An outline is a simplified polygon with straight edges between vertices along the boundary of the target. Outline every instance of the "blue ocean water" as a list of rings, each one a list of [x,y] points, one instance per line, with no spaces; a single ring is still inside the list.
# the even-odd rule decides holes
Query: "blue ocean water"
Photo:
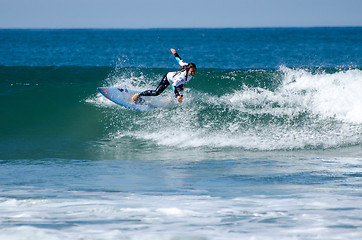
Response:
[[[267,29],[160,29],[138,30],[0,30],[0,239],[362,239],[362,44],[362,28],[271,28]],[[179,70],[170,50],[176,48],[184,61],[197,63],[197,74],[186,87],[182,105],[177,103],[171,90],[167,89],[161,96],[168,106],[148,112],[135,112],[116,105],[97,93],[97,87],[118,87],[142,90],[155,88],[165,72]]]

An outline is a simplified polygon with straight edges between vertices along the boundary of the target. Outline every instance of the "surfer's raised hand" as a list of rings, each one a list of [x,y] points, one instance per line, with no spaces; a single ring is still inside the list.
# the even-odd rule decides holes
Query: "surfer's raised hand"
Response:
[[[175,49],[171,48],[171,52],[174,54],[177,54],[177,51]]]

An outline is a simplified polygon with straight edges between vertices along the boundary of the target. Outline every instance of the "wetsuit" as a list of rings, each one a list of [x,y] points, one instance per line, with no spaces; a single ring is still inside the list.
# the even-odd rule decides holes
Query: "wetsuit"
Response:
[[[187,69],[176,72],[170,72],[164,75],[164,76],[158,86],[155,90],[147,90],[143,92],[140,93],[139,96],[156,96],[160,95],[170,84],[172,89],[175,94],[175,97],[181,96],[182,98],[182,92],[185,84],[191,80],[192,76],[188,74]],[[174,54],[176,60],[181,67],[187,66],[189,64],[182,60],[180,56],[179,56],[178,53]]]

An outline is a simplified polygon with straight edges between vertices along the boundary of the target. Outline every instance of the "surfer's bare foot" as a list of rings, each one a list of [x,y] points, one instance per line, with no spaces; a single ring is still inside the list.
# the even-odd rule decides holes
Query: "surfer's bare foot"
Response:
[[[132,100],[134,103],[135,103],[140,96],[139,97],[139,93],[137,93],[133,95]]]

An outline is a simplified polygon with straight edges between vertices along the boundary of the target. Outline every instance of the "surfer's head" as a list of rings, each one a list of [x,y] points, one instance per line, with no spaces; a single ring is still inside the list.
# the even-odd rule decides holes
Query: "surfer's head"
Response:
[[[189,63],[187,66],[187,70],[189,75],[194,76],[195,76],[196,72],[196,65],[193,63]]]

